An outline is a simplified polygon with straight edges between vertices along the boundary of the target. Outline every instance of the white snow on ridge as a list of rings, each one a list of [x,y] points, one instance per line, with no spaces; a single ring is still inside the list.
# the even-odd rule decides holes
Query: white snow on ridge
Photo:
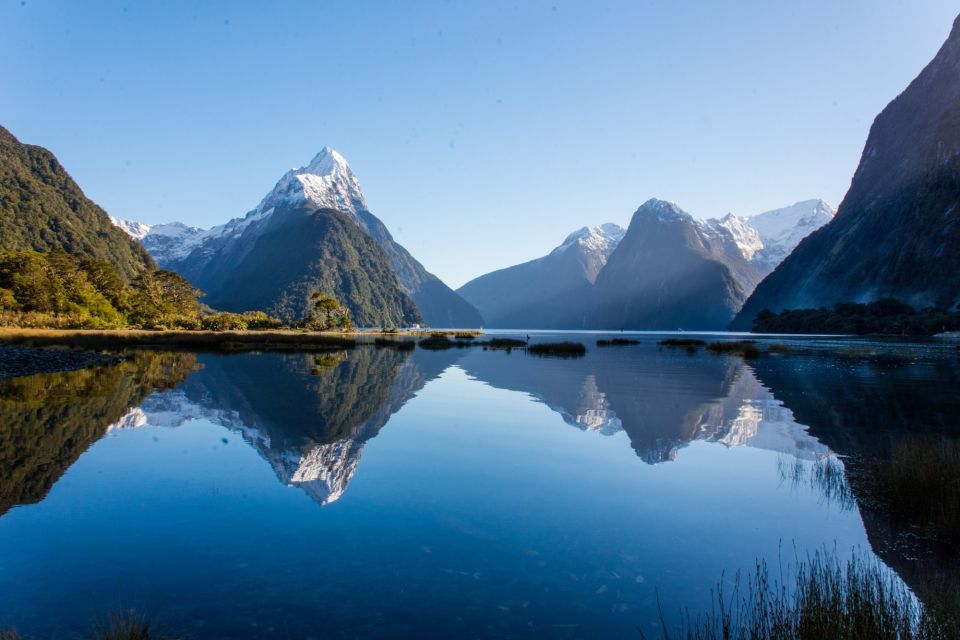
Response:
[[[109,216],[112,223],[133,238],[141,241],[151,230],[151,226],[144,223],[111,216]]]
[[[822,200],[815,199],[796,203],[788,207],[769,211],[749,217],[747,221],[749,225],[756,229],[764,245],[764,251],[761,257],[768,265],[774,266],[783,260],[808,235],[831,221],[835,214],[834,209]]]
[[[209,241],[240,236],[249,226],[268,220],[279,204],[305,205],[313,209],[332,208],[347,214],[363,227],[358,213],[366,208],[365,200],[358,180],[343,157],[331,147],[324,147],[307,165],[292,169],[282,176],[271,191],[262,199],[258,206],[242,217],[232,219],[225,224],[203,229],[176,222],[151,226],[137,222],[111,218],[114,223],[133,237],[141,241],[155,259],[163,264],[184,259]]]
[[[730,213],[721,219],[711,219],[705,222],[714,230],[726,235],[736,246],[743,257],[748,261],[753,260],[754,256],[763,249],[764,245],[757,230],[750,225],[748,221]]]
[[[556,247],[551,253],[562,253],[575,246],[579,246],[588,252],[601,255],[605,258],[610,255],[625,235],[625,229],[613,223],[606,223],[599,226],[581,228],[568,235],[560,246]]]

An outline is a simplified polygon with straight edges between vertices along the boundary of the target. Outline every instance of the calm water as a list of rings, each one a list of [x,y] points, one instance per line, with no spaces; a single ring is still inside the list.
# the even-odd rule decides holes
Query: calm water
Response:
[[[163,630],[193,638],[414,637],[638,637],[637,629],[656,632],[658,595],[666,615],[706,606],[717,580],[764,559],[776,564],[827,546],[843,556],[878,543],[856,505],[832,499],[820,488],[784,472],[880,446],[887,431],[951,429],[960,410],[958,362],[952,346],[859,344],[889,354],[864,359],[804,354],[744,360],[661,348],[647,335],[637,347],[593,348],[593,336],[581,336],[591,348],[583,359],[560,360],[476,349],[404,352],[366,347],[335,355],[225,355],[143,352],[118,367],[0,381],[0,624],[40,638],[75,638],[107,611],[131,608],[147,611]]]

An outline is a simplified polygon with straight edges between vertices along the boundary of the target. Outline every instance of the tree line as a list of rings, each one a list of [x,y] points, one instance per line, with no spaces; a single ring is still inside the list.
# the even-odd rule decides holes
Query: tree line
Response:
[[[104,260],[77,256],[64,252],[0,251],[0,325],[22,327],[88,329],[118,329],[123,328],[201,330],[259,330],[280,328],[283,323],[262,311],[249,311],[241,313],[218,312],[203,305],[198,298],[204,294],[177,273],[160,269],[143,270],[128,282],[113,264]],[[292,326],[315,330],[349,330],[353,328],[348,312],[330,293],[316,292],[306,316]]]

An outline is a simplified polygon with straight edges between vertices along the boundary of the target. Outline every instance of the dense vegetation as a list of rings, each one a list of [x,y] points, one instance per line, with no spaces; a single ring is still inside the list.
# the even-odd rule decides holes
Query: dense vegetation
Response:
[[[760,333],[835,334],[877,335],[932,335],[940,332],[960,330],[960,312],[935,309],[916,310],[912,307],[894,299],[885,299],[866,304],[850,303],[840,303],[831,308],[785,310],[777,314],[768,310],[761,311],[754,320],[753,331]]]
[[[21,252],[0,252],[0,325],[27,327],[115,329],[129,327],[154,329],[171,328],[212,330],[216,331],[277,328],[281,323],[262,312],[248,312],[240,314],[205,312],[196,298],[200,293],[178,274],[163,270],[143,270],[129,284],[111,263],[93,258],[78,257],[59,251],[49,253]]]
[[[78,257],[62,252],[42,253],[22,251],[0,253],[0,319],[4,325],[35,327],[83,328],[102,328],[180,326],[199,322],[201,307],[197,300],[198,292],[178,274],[161,270],[144,270],[129,285],[108,261]]]
[[[255,243],[244,254],[225,253],[221,264],[209,267],[208,273],[196,278],[196,282],[209,293],[204,300],[214,307],[225,310],[262,309],[290,324],[298,322],[310,313],[314,305],[312,297],[317,291],[331,293],[348,310],[352,322],[361,327],[380,326],[407,326],[423,322],[423,318],[409,295],[401,288],[385,250],[355,223],[340,212],[326,209],[311,213],[295,210],[274,213],[273,226],[257,238]]]
[[[50,151],[40,147],[22,144],[4,128],[0,127],[0,251],[63,251],[78,256],[107,262],[114,266],[123,278],[129,281],[145,269],[154,267],[153,260],[142,246],[113,224],[106,212],[87,198]]]

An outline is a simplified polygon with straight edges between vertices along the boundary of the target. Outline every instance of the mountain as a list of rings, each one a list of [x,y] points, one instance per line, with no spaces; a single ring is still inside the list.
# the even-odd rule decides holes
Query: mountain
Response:
[[[248,275],[262,269],[280,269],[302,279],[305,274],[294,274],[298,266],[283,256],[280,234],[296,245],[299,241],[293,228],[284,229],[278,220],[289,223],[301,230],[302,217],[288,215],[295,210],[304,215],[320,212],[337,212],[366,236],[374,240],[385,254],[403,294],[412,298],[423,319],[432,326],[475,327],[483,324],[479,312],[427,270],[394,240],[384,224],[368,210],[359,182],[344,158],[332,148],[324,147],[309,164],[285,173],[258,206],[243,217],[206,230],[175,223],[148,227],[142,241],[161,266],[178,271],[209,294],[211,305],[215,301],[224,308],[234,308],[242,303],[232,297],[246,286],[231,273],[243,263],[250,261],[241,271]],[[250,300],[279,300],[284,298],[283,291],[268,289],[244,293],[244,303]],[[273,235],[273,250],[252,250],[268,229]],[[391,313],[390,324],[405,324],[422,321],[419,314],[398,317]],[[355,322],[377,324],[382,320],[365,312],[363,321],[354,316]],[[300,251],[297,258],[317,266],[317,261]],[[256,286],[277,286],[276,278],[268,278]],[[132,225],[127,221],[117,221],[124,229]],[[278,262],[255,262],[269,258]]]
[[[757,232],[762,245],[753,259],[756,263],[771,271],[789,255],[804,238],[830,222],[835,215],[835,211],[822,200],[817,199],[799,202],[791,206],[762,213],[747,218],[746,223]]]
[[[616,224],[609,223],[596,227],[585,227],[569,234],[562,244],[543,257],[481,276],[462,286],[457,292],[478,309],[490,327],[508,328],[513,327],[562,328],[582,325],[581,311],[572,306],[570,302],[589,295],[597,277],[626,231]]]
[[[593,307],[587,316],[587,326],[596,328],[677,329],[716,329],[725,327],[762,275],[757,267],[748,261],[732,228],[739,230],[735,219],[730,216],[720,221],[698,221],[673,203],[652,199],[642,205],[634,214],[625,235],[596,278]]]
[[[131,279],[141,271],[155,266],[147,251],[135,240],[113,225],[109,216],[103,209],[88,199],[51,152],[41,147],[22,144],[7,130],[0,126],[0,250],[12,251],[31,250],[42,252],[61,250],[74,255],[99,259],[112,263],[127,279]]]
[[[603,295],[598,298],[598,287],[594,286],[627,231],[610,222],[599,227],[585,227],[570,234],[563,243],[546,256],[478,277],[458,289],[458,293],[479,309],[491,328],[615,328],[625,317],[612,310],[642,303],[633,296],[648,297],[651,293],[642,287],[633,292],[630,284],[618,284],[614,275],[606,275]],[[733,276],[732,297],[721,302],[716,318],[729,318],[761,278],[767,274],[807,235],[832,219],[833,211],[823,200],[807,200],[790,206],[747,217],[729,214],[719,219],[695,220],[687,214],[680,216],[713,261],[721,260]],[[653,278],[668,278],[680,266],[674,258],[682,258],[685,244],[681,242],[660,253],[662,262],[648,264],[645,274]],[[654,233],[653,226],[666,225],[674,219],[670,216],[656,216],[648,221],[647,233]],[[593,308],[597,303],[605,305],[603,311]],[[632,328],[653,328],[645,325],[628,325]],[[669,324],[657,328],[677,328]],[[723,328],[722,323],[708,328]],[[622,274],[634,279],[636,274]]]
[[[860,161],[848,191],[833,221],[810,235],[759,285],[731,326],[748,330],[759,311],[828,306],[838,302],[868,302],[883,298],[895,298],[919,308],[930,306],[953,308],[960,300],[960,175],[960,18],[956,19],[946,43],[912,83],[879,114],[872,124]]]

